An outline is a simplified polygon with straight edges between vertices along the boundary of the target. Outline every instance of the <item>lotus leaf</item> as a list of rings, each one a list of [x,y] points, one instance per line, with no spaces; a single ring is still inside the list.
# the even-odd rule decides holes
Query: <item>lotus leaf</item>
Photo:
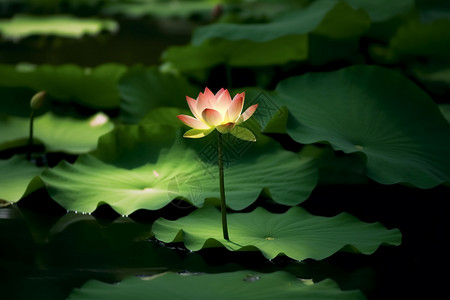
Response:
[[[290,78],[280,82],[272,96],[278,100],[280,105],[286,105],[290,113],[287,128],[288,133],[295,141],[306,144],[327,141],[335,149],[346,153],[361,152],[367,157],[366,174],[371,178],[383,184],[408,183],[421,188],[430,188],[450,180],[450,161],[448,157],[450,150],[450,125],[440,112],[438,106],[418,87],[398,73],[384,68],[373,66],[353,66],[333,72],[309,74]]]
[[[203,248],[223,246],[232,251],[248,251],[259,249],[266,258],[271,259],[282,254],[294,259],[301,260],[309,258],[320,260],[332,255],[345,247],[353,251],[371,255],[381,244],[399,245],[401,241],[401,232],[397,229],[388,230],[379,223],[363,223],[354,216],[344,213],[331,217],[324,217],[312,215],[300,207],[292,207],[284,214],[273,214],[260,207],[249,213],[234,213],[228,215],[228,227],[230,240],[224,240],[222,233],[220,212],[212,207],[204,207],[193,212],[189,215],[173,221],[160,218],[154,223],[152,230],[156,238],[164,242],[184,242],[187,248],[193,251],[197,251]]]
[[[344,299],[349,300],[365,298],[360,291],[342,291],[335,282],[329,279],[313,284],[308,281],[304,282],[286,272],[281,271],[265,274],[245,270],[235,272],[215,274],[178,274],[169,272],[143,278],[129,277],[119,284],[113,285],[91,280],[79,289],[74,290],[68,299],[73,300],[109,299],[107,300],[122,299],[195,299],[201,300],[214,298],[218,300],[233,299],[239,300],[258,299],[294,299],[305,298],[313,300],[318,299]]]

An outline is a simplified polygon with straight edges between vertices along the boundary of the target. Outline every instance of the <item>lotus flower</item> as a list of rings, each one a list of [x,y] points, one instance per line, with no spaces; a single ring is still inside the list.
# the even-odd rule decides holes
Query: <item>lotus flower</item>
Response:
[[[185,124],[192,128],[185,133],[183,137],[190,138],[201,138],[206,136],[216,129],[221,133],[229,133],[241,139],[251,141],[256,141],[255,137],[251,131],[245,128],[237,126],[251,117],[257,108],[258,104],[251,105],[246,111],[242,113],[244,102],[245,92],[237,93],[232,100],[227,89],[220,89],[215,95],[206,87],[204,93],[200,92],[196,100],[186,96],[187,102],[194,117],[187,115],[178,115],[177,117]]]

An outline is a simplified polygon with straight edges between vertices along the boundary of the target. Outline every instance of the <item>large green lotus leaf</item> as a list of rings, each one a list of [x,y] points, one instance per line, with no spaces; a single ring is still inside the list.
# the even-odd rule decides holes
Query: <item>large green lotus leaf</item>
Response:
[[[342,291],[336,283],[330,279],[315,283],[300,280],[290,273],[279,271],[272,273],[261,273],[244,270],[233,272],[214,274],[192,274],[184,275],[169,272],[143,278],[131,277],[124,280],[118,284],[113,285],[97,281],[89,281],[79,289],[74,289],[68,300],[97,300],[106,299],[110,300],[121,299],[187,299],[208,300],[212,298],[219,300],[225,300],[234,299],[238,300],[259,299],[337,299],[366,299],[360,291]]]
[[[69,64],[57,66],[47,65],[37,65],[28,64],[8,65],[4,64],[0,66],[0,86],[13,87],[24,87],[33,89],[37,91],[44,90],[51,96],[60,100],[73,100],[87,106],[99,109],[115,108],[119,106],[120,98],[116,85],[119,79],[125,72],[127,67],[116,64],[106,64],[91,68],[83,68],[77,65]]]
[[[34,119],[34,137],[44,143],[48,152],[56,152],[61,151],[76,154],[88,152],[96,148],[98,138],[113,129],[113,124],[106,115],[102,113],[98,113],[87,119],[77,119],[65,117],[60,117],[50,112],[38,117]],[[22,141],[22,143],[26,142],[29,130],[29,118],[7,117],[0,118],[0,127],[2,131],[0,138],[0,149],[5,149],[9,145],[16,140]]]
[[[424,92],[411,82],[396,72],[373,66],[355,66],[333,72],[310,74],[290,78],[280,82],[272,96],[277,97],[281,104],[286,105],[290,113],[287,128],[288,134],[298,142],[307,144],[324,141],[329,142],[335,150],[341,150],[347,153],[360,152],[367,156],[366,174],[371,178],[383,184],[408,183],[421,188],[430,188],[450,180],[450,126],[439,111],[438,107]]]
[[[315,2],[303,9],[297,9],[281,15],[273,20],[272,22],[259,24],[241,24],[219,23],[207,26],[199,27],[194,33],[192,41],[193,45],[201,45],[205,40],[216,38],[222,38],[235,41],[248,40],[256,42],[265,42],[286,36],[293,35],[304,35],[312,32],[316,30],[322,34],[336,38],[343,38],[361,34],[369,27],[370,21],[364,12],[352,10],[346,3],[334,0],[320,0]]]
[[[41,176],[48,187],[51,197],[68,210],[92,212],[101,204],[108,204],[120,214],[127,215],[139,209],[155,210],[161,208],[178,196],[196,206],[203,206],[205,199],[218,198],[218,167],[208,163],[191,149],[176,144],[170,149],[162,149],[156,163],[148,163],[132,170],[120,168],[103,162],[89,155],[82,156],[73,164],[63,162],[54,168],[45,171]],[[227,203],[230,208],[237,210],[247,207],[257,199],[263,189],[267,189],[274,200],[282,204],[295,205],[305,200],[315,186],[317,179],[317,171],[315,161],[311,159],[301,159],[295,153],[279,150],[259,157],[256,161],[241,161],[225,169],[225,178]]]
[[[92,153],[103,161],[119,167],[130,169],[135,168],[149,162],[156,162],[158,157],[159,150],[166,147],[170,147],[173,143],[174,139],[179,138],[173,128],[164,124],[149,123],[140,125],[135,124],[129,125],[118,125],[110,132],[100,137],[98,141],[98,145],[96,151]],[[174,115],[172,121],[178,121]]]
[[[273,214],[260,207],[249,213],[236,213],[228,214],[228,223],[229,241],[223,238],[221,219],[221,214],[215,207],[204,207],[193,212],[188,216],[172,221],[161,218],[156,221],[151,229],[157,239],[167,243],[174,242],[184,242],[187,248],[193,251],[197,251],[203,248],[223,246],[232,251],[243,251],[259,249],[266,258],[271,259],[281,254],[297,260],[303,260],[309,258],[321,260],[343,249],[366,254],[371,254],[382,244],[397,245],[401,244],[401,232],[397,229],[388,230],[379,223],[365,223],[350,214],[342,213],[333,217],[326,217],[311,215],[305,209],[298,207],[293,207],[283,214]]]
[[[160,72],[156,67],[148,68],[138,66],[128,71],[120,81],[118,87],[122,101],[120,106],[121,110],[121,116],[124,121],[128,123],[137,123],[151,110],[159,106],[177,106],[186,107],[186,95],[192,95],[196,93],[195,88],[183,77],[167,73]]]
[[[33,180],[42,170],[42,168],[37,167],[33,164],[19,157],[13,157],[7,160],[0,160],[0,199],[12,202],[17,202],[24,196],[28,194],[42,186],[37,182],[40,180]]]
[[[192,45],[171,47],[164,53],[163,58],[169,66],[181,71],[189,71],[205,69],[220,63],[226,63],[233,66],[258,66],[282,64],[292,61],[305,60],[308,56],[308,34],[313,32],[319,35],[323,35],[335,39],[339,39],[358,36],[368,28],[370,21],[365,13],[360,11],[355,11],[345,3],[332,0],[322,0],[313,3],[306,8],[285,13],[276,18],[272,22],[260,24],[241,24],[219,23],[198,28],[195,32],[192,41]]]
[[[259,66],[281,64],[294,60],[303,60],[307,58],[308,52],[308,41],[306,35],[288,35],[269,41],[261,43],[250,40],[232,41],[224,39],[208,40],[200,45],[174,46],[169,48],[163,55],[163,59],[167,64],[165,65],[180,71],[192,71],[205,69],[221,63],[226,63],[233,66]]]
[[[173,143],[175,139],[181,139],[180,133],[176,130],[181,127],[181,122],[177,119],[177,115],[182,114],[190,114],[191,112],[185,109],[173,107],[159,107],[152,110],[142,118],[140,124],[118,125],[110,132],[100,137],[98,141],[97,149],[92,153],[103,161],[116,166],[129,169],[137,167],[150,162],[156,162],[158,157],[159,151],[163,148],[170,147]]]
[[[95,35],[105,30],[112,32],[118,31],[118,25],[115,21],[111,20],[88,18],[76,18],[72,16],[66,15],[40,16],[21,15],[17,15],[10,19],[4,19],[0,20],[0,33],[4,39],[10,39],[16,41],[29,36],[36,35],[54,35],[72,38],[78,38],[84,35]]]

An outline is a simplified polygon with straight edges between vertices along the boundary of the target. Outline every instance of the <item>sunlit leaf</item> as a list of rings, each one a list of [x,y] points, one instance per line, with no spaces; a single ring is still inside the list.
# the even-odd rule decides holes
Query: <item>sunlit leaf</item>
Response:
[[[216,4],[216,3],[209,1],[188,1],[149,1],[127,2],[128,3],[120,2],[110,2],[106,4],[103,13],[108,14],[124,14],[130,17],[142,17],[146,16],[165,17],[187,17],[193,14],[204,13],[210,13]]]
[[[143,278],[130,277],[124,280],[119,284],[113,285],[96,281],[90,281],[80,288],[74,290],[68,299],[73,300],[81,299],[85,300],[98,299],[96,300],[106,299],[110,300],[121,299],[187,299],[210,300],[212,295],[216,300],[225,300],[234,299],[239,300],[258,299],[294,299],[305,298],[313,300],[318,299],[366,299],[360,291],[342,291],[335,282],[329,279],[313,284],[308,281],[304,282],[287,272],[261,273],[245,270],[235,272],[215,274],[178,274],[169,272]]]
[[[37,91],[44,90],[51,96],[60,100],[69,100],[76,101],[86,106],[101,109],[119,107],[120,97],[116,85],[118,80],[125,72],[127,68],[125,66],[116,64],[108,64],[100,65],[94,68],[83,68],[77,65],[69,64],[57,66],[47,65],[36,65],[28,64],[8,65],[4,64],[0,66],[0,86],[11,87],[25,87],[33,89]]]
[[[99,113],[87,119],[77,119],[58,116],[51,113],[47,113],[36,118],[34,124],[34,138],[40,140],[46,147],[46,151],[51,152],[61,151],[75,154],[87,152],[96,149],[98,137],[113,129],[113,124],[105,114]],[[16,140],[19,140],[25,143],[29,132],[29,118],[8,117],[4,117],[0,119],[0,127],[2,131],[0,138],[0,149],[7,148],[10,143]]]
[[[24,15],[16,15],[11,19],[0,19],[0,32],[4,39],[18,40],[33,35],[54,35],[72,38],[78,38],[84,35],[95,35],[104,30],[107,31],[114,32],[118,30],[118,24],[112,20],[108,20],[89,18],[78,18],[68,15],[38,16]]]
[[[332,217],[324,217],[311,215],[305,210],[299,207],[293,207],[283,214],[273,214],[260,207],[249,213],[236,213],[228,214],[228,229],[230,240],[226,241],[223,237],[220,211],[212,207],[207,207],[197,210],[185,217],[172,221],[160,218],[154,223],[152,230],[156,238],[164,242],[184,242],[187,248],[193,251],[197,251],[203,248],[223,246],[232,251],[249,251],[259,249],[266,258],[271,259],[281,254],[299,260],[303,260],[308,258],[319,259],[325,258],[348,246],[354,251],[366,254],[371,254],[382,244],[399,245],[401,241],[401,235],[398,229],[388,230],[378,223],[364,223],[353,216],[345,213]]]
[[[341,150],[347,153],[360,152],[367,156],[366,175],[383,184],[409,183],[422,188],[429,188],[450,180],[450,161],[448,157],[450,150],[450,126],[439,111],[437,105],[421,90],[411,82],[395,72],[379,67],[355,66],[334,72],[309,74],[284,80],[279,84],[273,97],[277,97],[281,104],[286,105],[290,113],[287,129],[288,134],[296,141],[306,144],[325,141],[329,142],[335,150]]]
[[[156,162],[143,165],[131,170],[116,167],[105,163],[91,156],[82,156],[73,164],[62,162],[56,167],[42,173],[42,179],[47,184],[51,197],[69,211],[93,212],[100,204],[107,204],[120,214],[127,215],[139,209],[157,210],[163,207],[175,198],[180,197],[199,207],[203,206],[205,199],[218,199],[218,168],[214,164],[217,157],[213,144],[205,148],[203,153],[197,154],[191,149],[176,144],[171,148],[162,149]],[[317,182],[317,173],[315,160],[300,158],[295,153],[279,150],[259,157],[254,161],[238,161],[225,169],[227,192],[227,203],[230,208],[238,210],[245,208],[255,201],[263,189],[267,189],[273,199],[281,204],[294,205],[304,201],[309,195]],[[213,155],[214,162],[207,161],[208,155]]]
[[[40,187],[36,182],[32,183],[32,179],[36,177],[42,170],[42,168],[38,168],[33,164],[19,157],[14,157],[7,160],[0,160],[0,199],[12,202],[16,202],[26,195]]]

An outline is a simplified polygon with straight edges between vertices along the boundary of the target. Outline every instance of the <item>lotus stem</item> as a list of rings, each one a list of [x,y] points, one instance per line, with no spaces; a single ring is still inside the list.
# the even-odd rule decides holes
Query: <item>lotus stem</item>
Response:
[[[26,159],[29,160],[31,159],[31,155],[33,150],[33,132],[34,114],[34,110],[31,110],[30,116],[29,129],[29,135],[27,148],[27,154]]]
[[[33,131],[34,119],[35,111],[39,110],[43,105],[45,100],[46,95],[46,91],[42,91],[38,92],[31,98],[30,103],[30,107],[31,111],[30,116],[29,130],[28,149],[26,159],[29,160],[31,159],[31,155],[33,150]]]
[[[221,205],[222,225],[223,235],[224,239],[229,240],[227,221],[226,206],[225,192],[224,181],[223,157],[222,150],[222,134],[218,132],[218,157],[219,173],[220,195]]]

